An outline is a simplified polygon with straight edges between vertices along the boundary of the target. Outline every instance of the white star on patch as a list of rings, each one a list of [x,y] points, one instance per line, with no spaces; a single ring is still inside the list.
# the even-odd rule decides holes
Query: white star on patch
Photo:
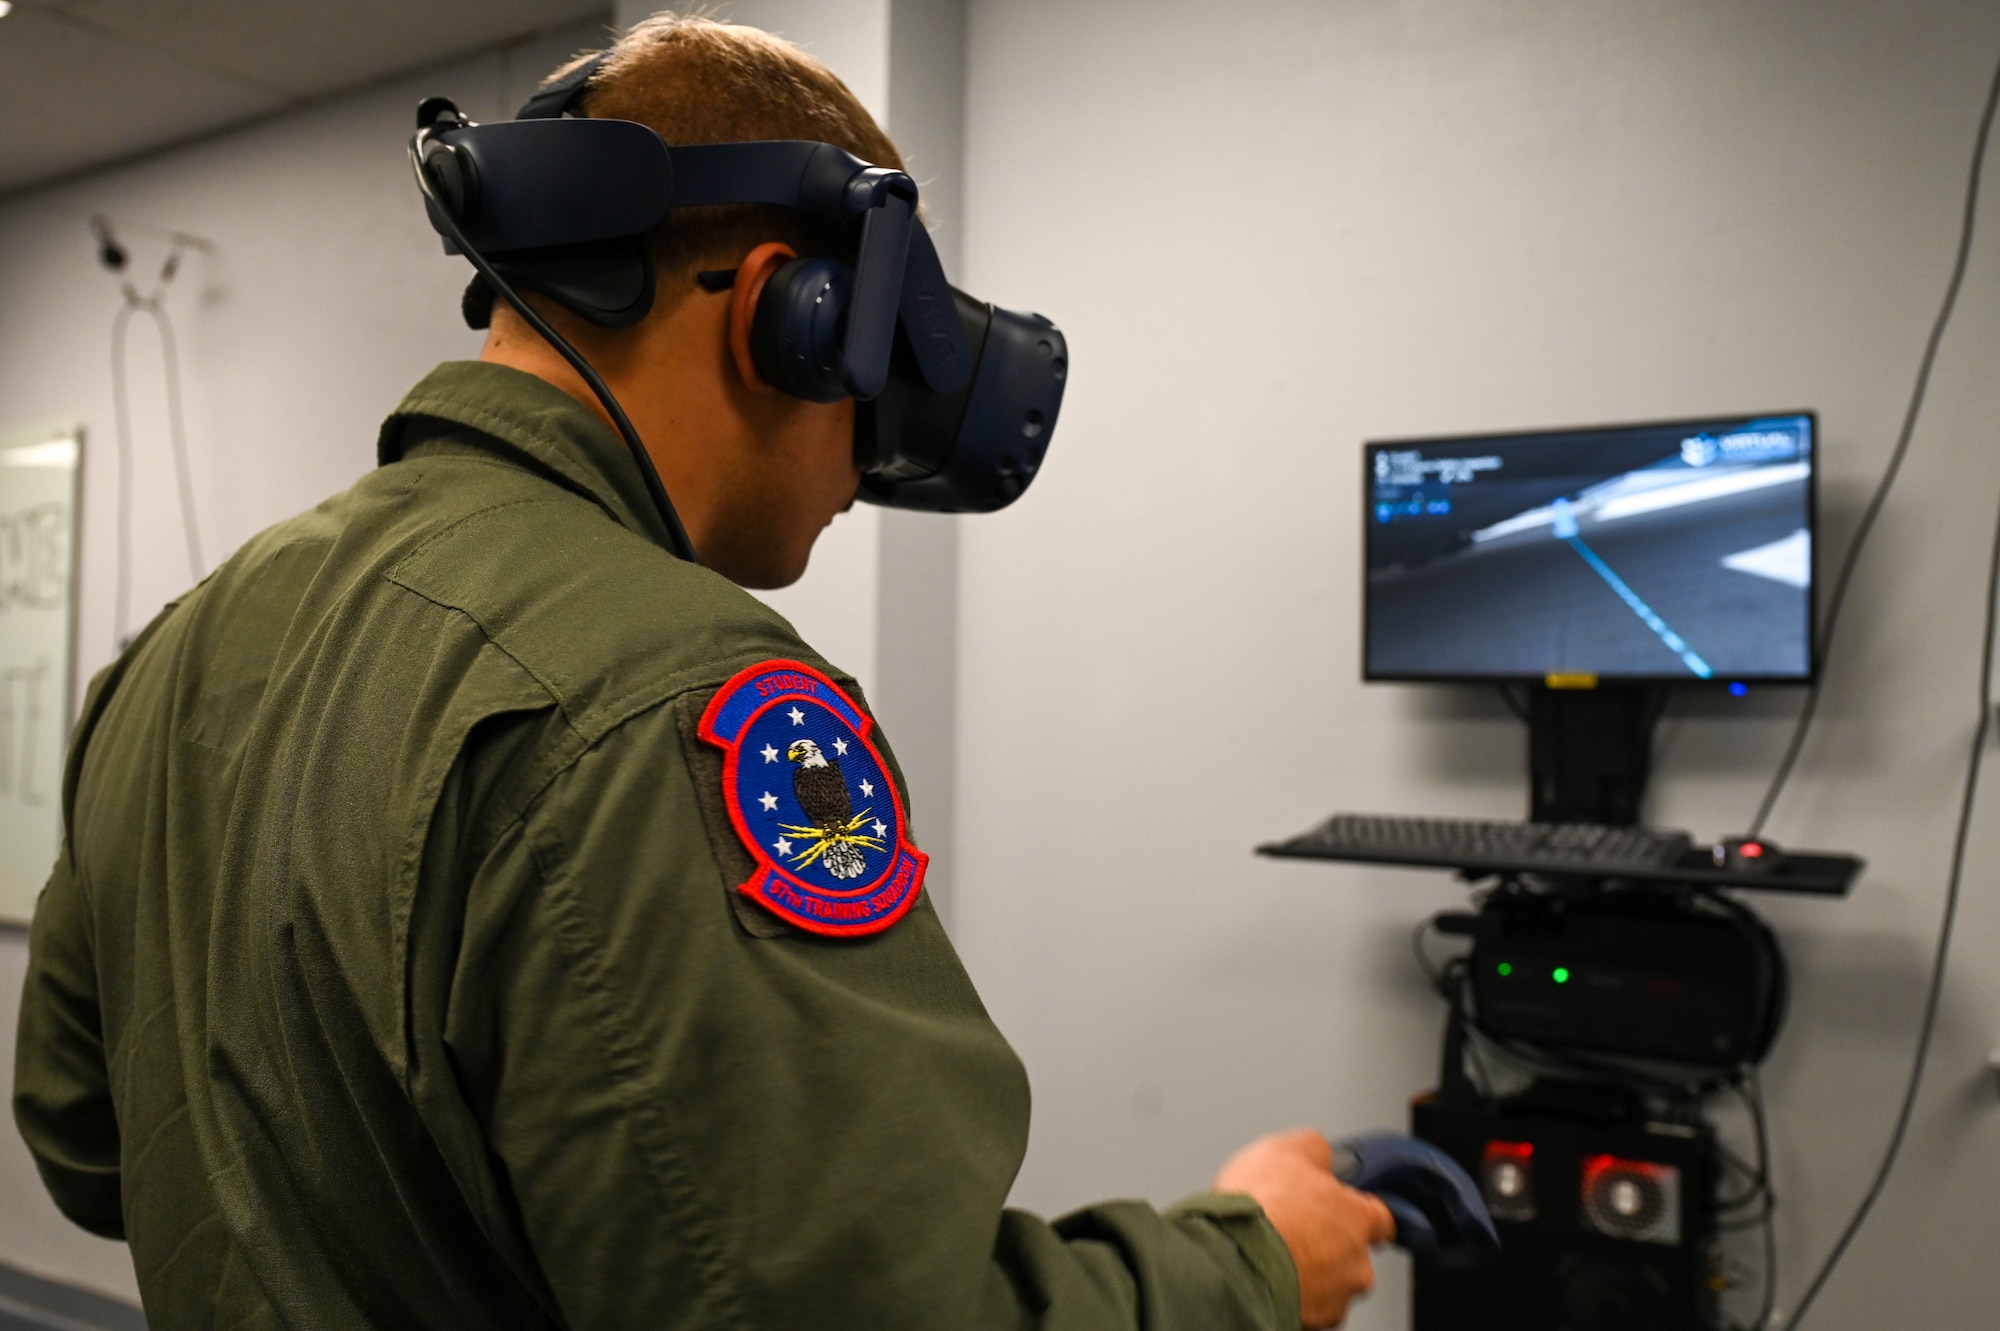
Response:
[[[874,790],[872,783],[864,779],[859,784],[859,789],[865,797],[872,797]]]
[[[778,800],[773,794],[765,791],[760,798],[760,802],[765,811],[774,811],[777,806]]]
[[[879,838],[886,836],[887,828],[883,822],[878,819],[872,823],[872,829],[876,837]]]
[[[776,761],[778,756],[778,752],[775,747],[767,744],[761,752],[766,762],[771,763]]]
[[[847,752],[848,747],[844,739],[836,738],[834,741],[834,747],[837,755],[844,756]]]
[[[799,709],[795,707],[789,710],[788,715],[795,726],[802,725],[805,718],[804,713]]]
[[[788,838],[779,837],[774,844],[777,853],[782,856],[789,856],[792,852],[792,843]]]

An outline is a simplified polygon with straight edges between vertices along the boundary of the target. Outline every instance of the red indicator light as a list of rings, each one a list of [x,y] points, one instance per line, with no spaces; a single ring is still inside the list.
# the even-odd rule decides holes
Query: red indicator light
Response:
[[[1744,858],[1753,859],[1761,858],[1764,852],[1762,845],[1756,842],[1745,842],[1739,847],[1739,852]]]
[[[1482,1151],[1481,1190],[1489,1211],[1496,1220],[1532,1221],[1536,1215],[1533,1180],[1534,1144],[1526,1142],[1489,1141]]]

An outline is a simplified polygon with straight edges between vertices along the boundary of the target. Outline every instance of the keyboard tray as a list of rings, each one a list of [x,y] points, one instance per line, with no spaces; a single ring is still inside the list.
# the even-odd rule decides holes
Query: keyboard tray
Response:
[[[1257,853],[1270,857],[1455,870],[1474,879],[1509,873],[1683,883],[1695,886],[1721,887],[1845,897],[1866,862],[1851,855],[1811,851],[1787,851],[1783,862],[1772,870],[1749,872],[1716,867],[1710,852],[1700,848],[1690,850],[1674,865],[1617,864],[1600,866],[1571,862],[1558,866],[1517,856],[1450,855],[1422,848],[1328,847],[1319,836],[1321,826],[1289,839],[1257,846]]]

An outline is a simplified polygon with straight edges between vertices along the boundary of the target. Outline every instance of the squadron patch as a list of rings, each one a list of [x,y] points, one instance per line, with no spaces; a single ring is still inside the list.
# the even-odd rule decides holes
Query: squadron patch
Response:
[[[902,916],[917,899],[928,857],[908,841],[905,813],[886,764],[867,738],[874,724],[827,676],[801,662],[767,661],[740,672],[716,693],[699,721],[698,736],[724,750],[723,800],[734,828],[759,867],[737,890],[795,926],[821,935],[855,937],[881,932]]]

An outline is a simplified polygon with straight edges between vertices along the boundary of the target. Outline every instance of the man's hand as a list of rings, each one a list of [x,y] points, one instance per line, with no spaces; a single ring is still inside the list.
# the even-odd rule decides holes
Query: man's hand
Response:
[[[1257,1201],[1290,1250],[1298,1274],[1303,1331],[1335,1326],[1344,1321],[1351,1298],[1371,1291],[1374,1281],[1369,1245],[1391,1241],[1396,1231],[1393,1218],[1380,1198],[1351,1189],[1332,1177],[1332,1147],[1323,1135],[1309,1128],[1263,1136],[1240,1150],[1222,1167],[1213,1184],[1216,1191],[1245,1194]]]

